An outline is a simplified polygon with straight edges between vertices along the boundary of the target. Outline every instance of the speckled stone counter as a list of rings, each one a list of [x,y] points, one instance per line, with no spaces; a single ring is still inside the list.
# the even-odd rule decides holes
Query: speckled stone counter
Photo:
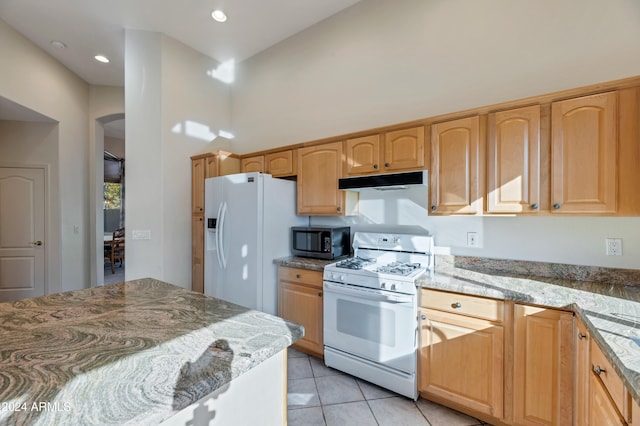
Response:
[[[466,257],[436,256],[435,274],[420,281],[423,288],[442,290],[557,308],[571,310],[581,319],[625,383],[634,400],[640,404],[640,270],[624,270],[531,262],[509,261]]]
[[[0,424],[101,424],[157,424],[280,352],[303,336],[303,327],[285,320],[151,279],[143,279],[113,285],[0,304]]]
[[[276,259],[275,258],[274,263],[280,266],[299,268],[318,271],[322,272],[325,266],[329,264],[337,262],[339,260],[327,260],[294,256],[289,257]]]

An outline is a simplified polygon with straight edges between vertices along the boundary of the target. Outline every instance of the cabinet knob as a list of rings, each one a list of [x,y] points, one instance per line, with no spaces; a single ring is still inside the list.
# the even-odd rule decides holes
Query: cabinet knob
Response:
[[[560,209],[561,205],[559,203],[555,203],[553,206],[553,208],[557,210],[558,209]]]
[[[203,211],[203,208],[201,207],[200,206],[199,211]]]
[[[578,333],[578,337],[580,340],[585,339],[586,339],[587,336],[583,334],[579,331]]]
[[[378,169],[378,164],[373,164],[373,168],[376,169]]]
[[[602,373],[606,373],[606,369],[601,368],[599,365],[596,365],[593,369],[593,370],[599,377],[601,374]]]
[[[461,308],[462,306],[460,302],[454,302],[456,303],[452,303],[451,306],[452,308],[457,309]]]
[[[296,274],[296,279],[300,279],[300,274]]]
[[[203,218],[199,218],[199,221],[203,221]]]
[[[320,297],[322,297],[322,292],[319,292],[318,295]]]
[[[531,209],[538,209],[539,207],[540,206],[536,203],[530,205]]]
[[[340,212],[341,211],[341,207],[337,207],[337,211]]]
[[[436,205],[432,205],[431,208],[432,211],[436,211],[437,210],[437,206]]]
[[[390,167],[390,163],[386,163],[383,165],[387,168]]]
[[[422,314],[420,317],[421,320],[426,320],[426,315]]]

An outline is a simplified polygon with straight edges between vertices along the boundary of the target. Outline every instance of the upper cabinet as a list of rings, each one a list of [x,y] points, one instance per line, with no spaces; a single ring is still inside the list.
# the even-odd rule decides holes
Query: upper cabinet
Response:
[[[345,172],[347,176],[352,176],[375,173],[396,172],[408,170],[424,169],[427,163],[425,153],[425,126],[420,126],[401,130],[349,139],[345,142],[346,156]]]
[[[246,157],[241,160],[241,172],[257,172],[268,173],[276,177],[285,177],[297,175],[297,158],[294,153],[293,149],[270,153],[269,154]]]
[[[481,122],[480,117],[477,116],[433,124],[431,128],[431,180],[430,193],[432,214],[479,214],[483,211],[484,189],[483,183],[484,169],[484,158],[483,139],[481,135]]]
[[[526,107],[489,114],[488,121],[487,165],[487,213],[538,213],[541,209],[541,155],[541,140],[540,123],[541,109],[539,105]]]
[[[380,135],[376,134],[347,140],[345,144],[346,150],[346,175],[351,176],[372,173],[381,173],[380,160],[381,151],[380,148]]]
[[[552,173],[551,177],[552,197],[552,212],[557,213],[590,213],[613,214],[617,208],[617,180],[618,172],[617,161],[618,139],[618,97],[616,91],[555,102],[552,105]]]
[[[265,155],[265,171],[275,177],[293,176],[297,174],[297,158],[294,150],[290,149],[288,150],[271,153]]]
[[[384,135],[384,161],[383,166],[385,171],[396,171],[425,168],[425,127],[421,126],[408,129],[388,132]]]
[[[241,161],[241,170],[243,173],[254,172],[264,172],[264,156],[260,155],[261,156],[256,156],[244,158]]]
[[[334,142],[325,144],[299,148],[297,154],[297,160],[299,169],[297,181],[297,199],[299,215],[314,215],[335,216],[353,214],[355,209],[357,193],[338,190],[338,180],[342,175],[343,142]]]

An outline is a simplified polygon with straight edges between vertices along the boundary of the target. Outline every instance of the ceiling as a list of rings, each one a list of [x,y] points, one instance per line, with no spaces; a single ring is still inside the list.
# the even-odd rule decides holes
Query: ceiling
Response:
[[[237,63],[273,45],[358,2],[360,0],[191,0],[186,1],[164,0],[0,0],[0,18],[63,64],[91,85],[124,86],[124,28],[161,32],[222,63],[233,60]],[[215,9],[221,9],[229,16],[226,23],[216,23],[209,14]],[[97,54],[102,54],[110,58],[110,64],[101,64],[92,58]],[[57,48],[50,43],[55,40],[65,43],[66,48]]]

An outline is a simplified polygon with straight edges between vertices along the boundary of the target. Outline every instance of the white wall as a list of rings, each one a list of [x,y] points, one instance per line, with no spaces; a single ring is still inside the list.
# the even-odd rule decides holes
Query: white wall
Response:
[[[232,110],[235,151],[242,153],[327,137],[621,78],[640,75],[640,1],[622,0],[606,5],[601,0],[542,0],[531,2],[500,0],[405,0],[397,2],[368,0],[354,6],[238,65],[232,100]],[[620,267],[640,268],[640,218],[428,217],[420,202],[392,200],[400,195],[389,195],[380,200],[367,200],[359,218],[330,219],[314,218],[311,223],[349,223],[356,229],[428,230],[436,236],[436,243],[457,254]],[[605,237],[623,237],[623,257],[604,256]],[[465,248],[467,231],[479,232],[481,248]],[[426,192],[416,198],[426,200]]]
[[[541,0],[535,1],[477,0],[366,0],[237,65],[232,101],[232,112],[236,152],[244,153],[412,120],[640,74],[640,1],[620,0],[606,4],[599,0]]]
[[[58,212],[51,212],[56,221],[52,226],[58,230],[60,236],[58,244],[53,248],[50,260],[56,263],[56,269],[50,277],[50,288],[52,292],[85,288],[89,283],[89,255],[88,234],[89,230],[88,179],[88,121],[89,87],[86,83],[10,27],[0,19],[0,58],[4,58],[0,67],[0,96],[44,115],[58,122],[58,150],[57,154],[59,173]]]
[[[229,132],[229,86],[211,76],[211,70],[215,70],[219,64],[207,57],[168,37],[155,33],[127,29],[125,40],[125,103],[127,115],[125,158],[127,162],[126,187],[127,267],[125,271],[126,279],[148,276],[164,280],[187,288],[191,288],[191,203],[190,156],[204,151],[221,130]],[[151,230],[151,241],[131,240],[132,230]]]

